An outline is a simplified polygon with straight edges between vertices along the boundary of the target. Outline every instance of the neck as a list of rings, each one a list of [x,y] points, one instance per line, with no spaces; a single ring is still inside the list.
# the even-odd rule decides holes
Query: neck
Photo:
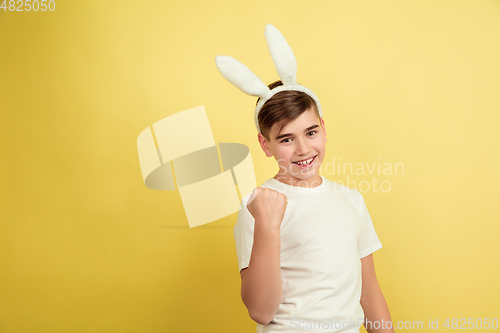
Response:
[[[273,178],[285,184],[292,186],[302,187],[309,188],[313,188],[321,185],[323,181],[319,174],[317,174],[310,178],[306,179],[295,177],[289,174],[283,174],[277,173]]]

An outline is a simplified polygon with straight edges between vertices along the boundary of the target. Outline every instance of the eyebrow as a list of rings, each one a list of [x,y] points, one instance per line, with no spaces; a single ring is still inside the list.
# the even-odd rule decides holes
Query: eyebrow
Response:
[[[293,137],[294,135],[290,133],[286,133],[288,134],[283,134],[276,137],[275,140],[278,140],[287,137]],[[317,125],[313,125],[305,129],[304,132],[307,132],[311,130],[319,127],[319,125],[315,124]]]

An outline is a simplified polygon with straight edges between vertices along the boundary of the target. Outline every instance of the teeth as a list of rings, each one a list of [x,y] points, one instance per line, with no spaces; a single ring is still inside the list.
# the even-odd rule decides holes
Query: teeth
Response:
[[[295,162],[300,165],[304,165],[308,164],[312,161],[314,157],[312,158],[311,158],[307,160],[299,162]]]

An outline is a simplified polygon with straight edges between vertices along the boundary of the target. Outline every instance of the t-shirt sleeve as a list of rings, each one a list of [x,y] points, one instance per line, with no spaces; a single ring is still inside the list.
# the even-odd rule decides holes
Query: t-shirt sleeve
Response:
[[[237,221],[233,229],[233,233],[235,240],[236,250],[238,262],[239,269],[240,273],[242,269],[248,267],[251,255],[253,245],[254,231],[254,225],[255,221],[253,217],[248,210],[246,206],[251,193],[244,198],[243,198],[241,203],[242,207],[239,211]]]
[[[362,220],[362,222],[358,244],[358,250],[360,258],[365,257],[379,249],[383,247],[377,235],[371,219],[371,217],[367,209],[366,204],[362,195],[357,189],[359,204]]]

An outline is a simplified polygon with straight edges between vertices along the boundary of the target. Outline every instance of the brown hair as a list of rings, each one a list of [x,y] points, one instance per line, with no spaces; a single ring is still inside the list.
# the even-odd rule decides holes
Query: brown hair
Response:
[[[258,122],[262,135],[267,139],[265,140],[270,141],[269,133],[275,124],[277,124],[277,133],[280,133],[283,128],[290,122],[298,118],[307,110],[312,107],[315,111],[319,120],[320,118],[315,101],[307,94],[303,92],[291,90],[286,90],[277,93],[270,98],[262,107],[258,115]],[[279,86],[283,85],[282,81],[278,80],[268,85],[271,90]],[[257,101],[258,104],[260,98]]]

